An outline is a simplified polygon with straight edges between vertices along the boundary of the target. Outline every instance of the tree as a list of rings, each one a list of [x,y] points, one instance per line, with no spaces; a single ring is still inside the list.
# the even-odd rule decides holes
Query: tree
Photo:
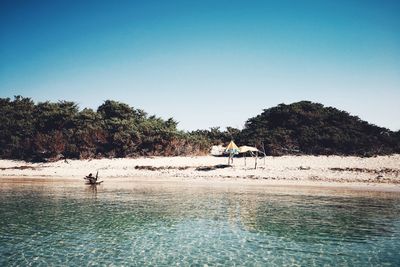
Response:
[[[32,136],[35,128],[33,115],[34,105],[33,101],[29,98],[25,98],[21,96],[15,96],[13,102],[8,98],[0,98],[0,153],[1,157],[10,158],[23,158],[28,156],[32,151]]]
[[[103,127],[107,133],[106,137],[107,141],[104,145],[102,150],[110,157],[122,157],[130,155],[134,155],[140,142],[140,134],[138,128],[138,124],[142,122],[145,118],[145,113],[139,110],[136,110],[130,107],[126,104],[115,101],[108,100],[98,108],[97,113],[100,115]]]
[[[76,103],[67,101],[34,103],[30,98],[15,96],[13,100],[6,98],[0,98],[0,158],[35,160],[47,160],[67,158],[120,157],[146,155],[167,156],[208,154],[211,145],[228,144],[232,139],[238,144],[264,146],[267,153],[274,155],[293,154],[322,154],[361,155],[365,156],[396,153],[400,153],[400,131],[394,132],[368,123],[346,112],[330,107],[325,107],[321,104],[303,101],[288,105],[282,104],[265,110],[260,114],[247,120],[243,131],[228,126],[223,132],[219,127],[213,127],[207,130],[198,130],[190,132],[178,131],[178,122],[171,118],[165,120],[156,116],[150,116],[144,111],[120,102],[109,100],[105,101],[96,111],[86,108],[80,111]]]
[[[349,113],[330,107],[325,107],[321,104],[308,101],[303,101],[287,105],[281,104],[274,108],[266,109],[259,115],[249,119],[240,135],[242,140],[246,140],[251,143],[263,142],[268,153],[275,155],[298,153],[311,154],[321,154],[366,155],[396,153],[400,152],[398,146],[399,142],[395,140],[390,130],[373,125],[366,122],[355,116],[351,116]]]

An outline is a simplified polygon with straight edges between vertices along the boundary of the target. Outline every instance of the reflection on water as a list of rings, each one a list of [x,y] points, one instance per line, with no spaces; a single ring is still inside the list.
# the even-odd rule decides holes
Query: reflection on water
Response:
[[[97,189],[98,185],[94,184],[92,185],[86,185],[87,192],[91,193],[92,197],[95,198],[97,197]]]
[[[193,185],[171,186],[166,183],[158,184],[126,183],[84,187],[80,184],[12,184],[0,183],[0,266],[33,264],[68,265],[96,264],[109,265],[177,265],[274,265],[278,266],[296,264],[307,266],[312,265],[394,265],[400,265],[400,198],[397,193],[362,193],[296,190],[246,187],[217,187]]]

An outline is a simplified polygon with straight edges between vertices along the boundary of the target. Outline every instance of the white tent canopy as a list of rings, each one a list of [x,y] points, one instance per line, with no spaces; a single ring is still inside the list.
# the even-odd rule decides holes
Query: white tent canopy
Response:
[[[240,146],[239,149],[239,153],[254,152],[262,152],[260,151],[255,147],[247,146],[246,146]]]

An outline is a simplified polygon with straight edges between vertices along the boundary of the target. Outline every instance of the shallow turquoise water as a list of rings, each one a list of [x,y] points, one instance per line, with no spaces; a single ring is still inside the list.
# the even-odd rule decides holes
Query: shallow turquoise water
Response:
[[[258,188],[242,186],[213,186],[185,185],[178,186],[132,183],[111,186],[106,184],[93,188],[77,183],[10,184],[0,183],[0,266],[33,265],[115,265],[140,266],[144,265],[219,266],[273,266],[293,265],[310,266],[400,266],[400,198],[398,193],[357,193],[328,190],[288,190],[280,188]]]

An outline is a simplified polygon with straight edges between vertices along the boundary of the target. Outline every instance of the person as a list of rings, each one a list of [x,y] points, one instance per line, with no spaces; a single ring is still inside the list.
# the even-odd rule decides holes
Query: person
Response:
[[[97,180],[97,177],[95,177],[91,174],[93,173],[89,173],[89,175],[84,178],[84,179],[88,180],[90,184],[95,184]]]

